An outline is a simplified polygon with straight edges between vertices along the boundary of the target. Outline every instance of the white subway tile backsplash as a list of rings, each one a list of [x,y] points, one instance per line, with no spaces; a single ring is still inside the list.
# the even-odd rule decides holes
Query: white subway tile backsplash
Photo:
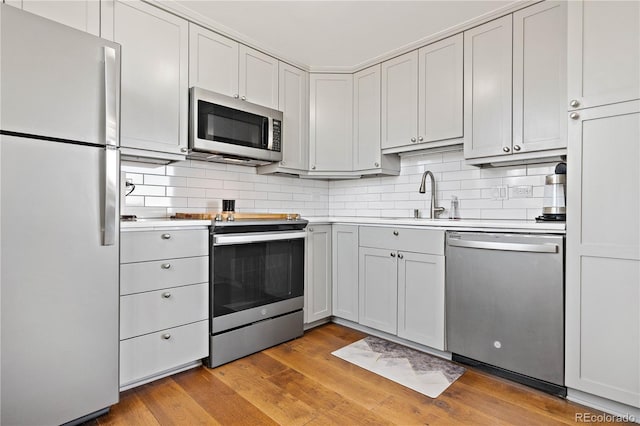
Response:
[[[150,196],[145,198],[144,205],[150,207],[188,207],[188,199],[181,197],[154,197]]]
[[[187,186],[187,179],[183,177],[162,176],[158,175],[152,175],[144,174],[144,185],[152,185],[175,186]]]
[[[218,189],[223,188],[224,181],[215,179],[191,178],[187,178],[184,186],[199,188],[205,188]]]
[[[166,174],[166,170],[164,165],[160,165],[148,163],[140,163],[128,161],[121,161],[121,171],[129,173],[149,174],[164,175]]]
[[[206,170],[202,169],[193,168],[186,166],[179,166],[167,165],[166,168],[166,174],[169,176],[194,177],[206,177]]]
[[[166,196],[173,197],[206,198],[206,190],[202,188],[178,187],[166,187]]]
[[[140,185],[136,185],[134,189],[131,193],[132,196],[165,196],[165,186],[160,186]]]

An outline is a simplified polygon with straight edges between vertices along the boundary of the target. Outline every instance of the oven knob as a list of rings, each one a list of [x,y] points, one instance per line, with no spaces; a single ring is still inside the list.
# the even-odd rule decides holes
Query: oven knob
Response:
[[[264,307],[261,311],[261,315],[265,316],[266,314],[267,316],[267,309],[265,308]]]

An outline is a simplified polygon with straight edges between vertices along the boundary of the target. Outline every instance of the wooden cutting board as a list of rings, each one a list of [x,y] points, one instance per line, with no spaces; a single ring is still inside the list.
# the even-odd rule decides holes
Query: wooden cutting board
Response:
[[[224,221],[231,213],[235,219],[257,219],[266,220],[270,219],[274,220],[291,218],[295,219],[299,219],[301,215],[294,213],[245,213],[237,212],[233,213],[225,212],[220,212]],[[176,213],[174,218],[179,219],[202,220],[213,220],[218,213]]]

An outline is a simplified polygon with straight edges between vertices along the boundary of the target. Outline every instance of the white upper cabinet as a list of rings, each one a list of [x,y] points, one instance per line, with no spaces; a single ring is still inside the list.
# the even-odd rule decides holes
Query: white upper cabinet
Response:
[[[6,3],[22,9],[26,11],[97,36],[100,36],[100,0],[76,0],[72,1],[66,0],[9,0]]]
[[[279,107],[283,114],[283,134],[282,149],[283,159],[280,164],[284,167],[300,170],[307,168],[308,158],[308,142],[309,76],[306,72],[284,63],[280,63],[279,70],[280,77],[279,84]]]
[[[351,171],[353,150],[352,137],[352,118],[353,78],[352,74],[310,74],[310,133],[309,137],[310,159],[310,171],[332,172],[341,171]]]
[[[566,140],[567,126],[565,96],[567,90],[566,63],[567,30],[566,21],[566,12],[567,2],[546,1],[516,12],[513,16],[513,136],[512,149],[514,153],[561,148],[566,148]]]
[[[239,57],[239,76],[240,98],[249,102],[261,105],[278,110],[278,60],[246,46],[240,44]]]
[[[211,31],[194,24],[189,24],[189,42],[190,46],[189,57],[189,86],[201,88],[237,98],[278,110],[278,60]]]
[[[465,87],[464,118],[464,154],[466,158],[493,156],[511,152],[512,125],[512,16],[509,15],[464,32],[464,83]]]
[[[461,138],[463,134],[463,35],[459,34],[421,48],[418,52],[419,67],[418,142],[431,142],[448,139]]]
[[[187,21],[141,1],[120,1],[102,2],[102,37],[122,44],[121,69],[121,146],[170,154],[184,154],[187,148],[188,102],[188,29]]]
[[[418,51],[413,51],[382,63],[382,100],[381,147],[384,149],[410,145],[417,142],[418,111]]]
[[[380,75],[381,69],[380,64],[353,74],[353,116],[354,120],[353,127],[353,170],[377,169],[381,166],[380,125],[380,110],[381,106],[380,87]]]
[[[576,1],[568,1],[568,49],[569,53],[568,70],[568,98],[566,107],[570,109],[585,108],[631,100],[640,99],[640,13],[640,3],[636,1]]]
[[[189,23],[189,87],[198,87],[229,96],[239,95],[238,81],[239,71],[238,63],[239,53],[239,43],[191,23]]]

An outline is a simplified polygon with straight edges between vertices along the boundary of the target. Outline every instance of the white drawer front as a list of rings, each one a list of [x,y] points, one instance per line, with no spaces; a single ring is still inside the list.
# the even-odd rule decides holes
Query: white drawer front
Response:
[[[361,226],[359,230],[359,245],[364,247],[383,248],[394,250],[405,251],[438,255],[444,255],[444,241],[445,231],[441,230],[413,228],[387,227]]]
[[[125,296],[120,297],[120,339],[126,339],[148,333],[206,319],[208,318],[208,283],[199,284]]]
[[[154,333],[126,340],[120,343],[120,386],[124,386],[145,378],[208,356],[209,346],[208,319],[199,322]]]
[[[178,230],[156,231],[133,231],[121,233],[121,263],[139,262],[164,259],[188,257],[201,256],[209,255],[209,235],[208,230]]]
[[[124,295],[156,290],[171,287],[209,282],[209,256],[200,256],[189,258],[167,259],[159,261],[144,262],[123,264],[120,267],[120,294]]]

